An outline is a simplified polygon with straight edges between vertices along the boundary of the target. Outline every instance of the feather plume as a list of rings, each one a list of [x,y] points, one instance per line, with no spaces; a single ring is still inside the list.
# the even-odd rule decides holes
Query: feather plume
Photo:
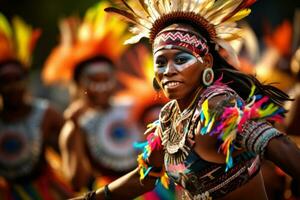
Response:
[[[190,17],[193,23],[195,19],[195,24],[199,25],[203,28],[206,28],[209,33],[210,39],[217,43],[217,41],[222,42],[222,46],[226,46],[226,49],[230,50],[223,42],[237,39],[242,36],[236,27],[236,22],[249,15],[250,11],[249,6],[253,4],[256,0],[138,0],[138,4],[142,7],[138,10],[136,6],[132,6],[124,0],[121,0],[124,7],[119,9],[115,8],[105,8],[106,11],[115,13],[122,16],[138,28],[130,30],[136,35],[125,43],[136,43],[143,37],[151,37],[150,40],[153,41],[153,37],[158,33],[157,29],[165,27],[158,27],[160,26],[164,26],[165,22],[179,16],[188,18]],[[195,18],[195,14],[200,17]],[[153,34],[153,29],[155,30]]]
[[[8,21],[4,15],[0,13],[0,52],[0,60],[2,61],[8,59],[14,59],[18,60],[22,63],[24,67],[30,67],[32,53],[34,49],[36,43],[41,33],[41,31],[37,29],[33,29],[20,18],[18,17],[14,17],[11,24]]]

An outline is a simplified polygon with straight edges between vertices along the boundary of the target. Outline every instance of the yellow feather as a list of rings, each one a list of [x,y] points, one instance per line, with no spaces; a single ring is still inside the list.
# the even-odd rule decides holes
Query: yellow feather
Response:
[[[19,59],[25,63],[29,63],[30,61],[30,54],[29,47],[30,39],[32,31],[31,27],[30,27],[23,21],[20,18],[16,17],[15,17],[12,22],[15,31],[15,35],[17,50],[17,54]]]
[[[232,17],[229,19],[227,20],[233,22],[235,21],[238,21],[246,17],[251,13],[251,9],[245,9],[243,10],[242,10],[237,13]]]
[[[0,32],[2,32],[9,38],[13,37],[12,36],[12,32],[11,27],[8,21],[4,15],[0,12]]]

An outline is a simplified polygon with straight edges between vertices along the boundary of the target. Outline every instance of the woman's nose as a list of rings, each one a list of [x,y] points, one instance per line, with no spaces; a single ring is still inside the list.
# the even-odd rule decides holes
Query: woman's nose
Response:
[[[174,65],[174,63],[170,62],[169,62],[166,67],[165,72],[164,70],[164,75],[171,75],[177,73],[177,71]]]

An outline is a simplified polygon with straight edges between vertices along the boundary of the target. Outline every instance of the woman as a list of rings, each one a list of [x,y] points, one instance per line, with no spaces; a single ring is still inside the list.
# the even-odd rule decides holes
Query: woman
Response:
[[[82,21],[73,18],[64,20],[60,24],[62,41],[60,45],[52,52],[47,61],[43,73],[45,82],[49,84],[57,82],[62,82],[73,85],[74,93],[74,97],[65,112],[66,122],[63,127],[59,141],[62,154],[62,169],[68,180],[76,191],[82,191],[89,190],[102,185],[121,176],[134,168],[136,164],[137,151],[133,149],[132,142],[140,140],[141,135],[133,123],[128,123],[127,117],[129,113],[130,106],[126,104],[114,100],[114,95],[117,88],[116,69],[118,60],[123,53],[122,36],[126,26],[114,17],[108,18],[106,13],[102,10],[109,4],[102,2],[88,9]]]
[[[0,39],[3,43],[0,49],[0,96],[1,100],[0,109],[0,173],[1,179],[0,194],[0,198],[5,200],[24,199],[47,199],[51,200],[71,197],[72,191],[54,172],[47,161],[46,150],[50,148],[59,151],[58,146],[58,137],[62,126],[64,122],[62,115],[55,110],[47,101],[35,98],[29,97],[29,92],[26,87],[28,75],[28,67],[30,66],[31,50],[39,34],[36,30],[32,31],[30,27],[18,18],[13,18],[14,29],[11,28],[8,22],[0,12],[0,21],[7,25],[5,30],[0,28]],[[11,35],[7,34],[9,29],[17,37],[22,37],[22,43]],[[21,31],[25,35],[20,35]]]
[[[234,22],[249,14],[248,7],[253,1],[233,1],[229,0],[209,1],[175,1],[139,1],[138,5],[130,6],[124,2],[126,9],[107,8],[107,11],[115,12],[124,16],[134,23],[135,27],[131,29],[137,35],[128,42],[136,42],[143,36],[149,37],[152,44],[154,56],[155,87],[162,89],[168,98],[173,99],[161,111],[159,120],[151,125],[149,129],[148,143],[143,152],[138,158],[139,167],[121,178],[94,192],[89,193],[83,198],[90,199],[131,199],[153,188],[158,177],[165,186],[170,178],[185,189],[184,199],[267,199],[264,188],[259,168],[262,157],[271,160],[294,177],[300,179],[300,170],[296,160],[300,158],[300,151],[288,138],[274,128],[268,121],[273,121],[279,118],[282,112],[281,105],[284,101],[289,99],[287,95],[270,85],[262,85],[253,77],[238,72],[219,55],[218,51],[221,47],[228,51],[229,56],[234,60],[233,52],[226,42],[238,38],[239,34]]]

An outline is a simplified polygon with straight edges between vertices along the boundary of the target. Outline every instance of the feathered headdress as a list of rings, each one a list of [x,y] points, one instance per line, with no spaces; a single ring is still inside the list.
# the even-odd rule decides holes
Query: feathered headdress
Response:
[[[103,56],[109,59],[113,62],[117,60],[125,49],[123,42],[127,36],[124,33],[127,27],[126,23],[124,23],[119,19],[104,12],[105,7],[109,6],[109,4],[103,2],[97,4],[86,11],[86,13],[82,21],[76,17],[65,19],[60,22],[60,30],[61,40],[59,45],[52,51],[45,64],[42,75],[44,82],[48,84],[56,82],[69,82],[72,78],[73,72],[76,66],[81,62],[96,56]]]
[[[118,72],[118,79],[125,87],[125,89],[118,92],[117,96],[120,98],[128,97],[133,100],[134,104],[131,114],[131,120],[136,121],[140,120],[144,113],[147,109],[156,106],[163,106],[169,100],[163,95],[159,96],[151,86],[153,79],[153,59],[151,54],[149,50],[144,45],[140,44],[127,52],[124,58],[122,64],[130,66],[131,70],[135,75],[124,72]],[[141,90],[143,92],[137,92]]]
[[[35,47],[35,45],[41,33],[40,29],[33,29],[28,25],[24,21],[18,17],[14,17],[11,24],[10,24],[5,16],[0,12],[0,62],[8,60],[17,60],[21,62],[25,67],[30,67],[31,63],[32,53]]]
[[[242,33],[237,27],[235,22],[249,15],[250,11],[249,6],[253,4],[256,0],[139,0],[132,4],[131,5],[124,0],[121,1],[125,8],[115,8],[111,7],[104,9],[108,12],[120,14],[135,25],[130,30],[135,35],[126,41],[126,43],[137,43],[142,37],[150,38],[150,42],[153,44],[155,38],[160,31],[167,26],[176,23],[182,22],[191,24],[195,27],[204,31],[204,34],[209,38],[205,38],[219,45],[230,52],[231,56],[236,57],[234,51],[226,41],[231,41],[240,38]]]

